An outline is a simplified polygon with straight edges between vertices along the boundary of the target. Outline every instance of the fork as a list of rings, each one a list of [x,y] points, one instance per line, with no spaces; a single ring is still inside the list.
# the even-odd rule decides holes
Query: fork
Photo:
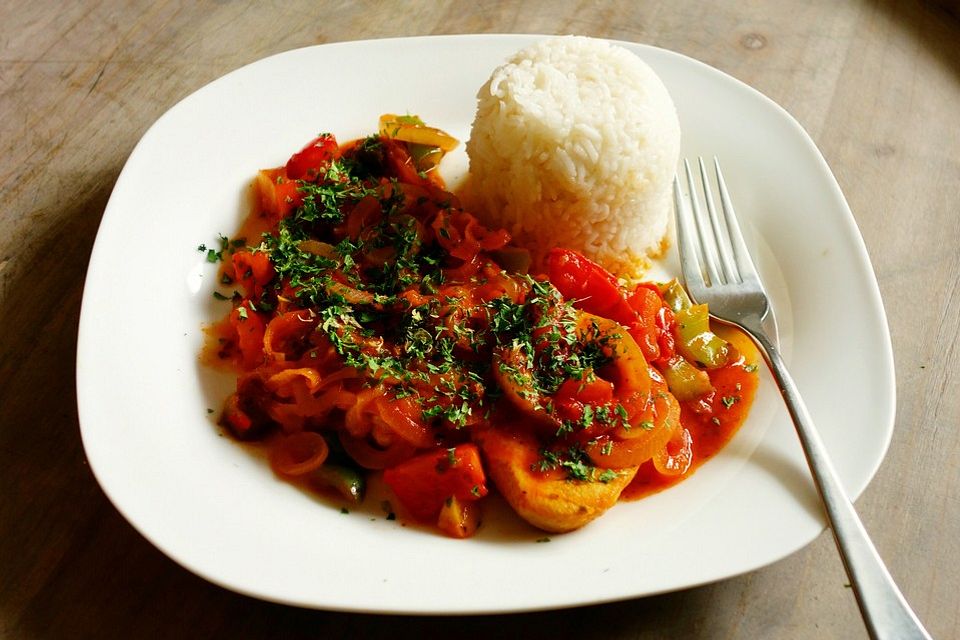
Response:
[[[706,212],[699,202],[693,172],[688,161],[684,160],[690,207],[686,206],[678,176],[673,183],[681,269],[690,297],[699,303],[706,303],[713,318],[740,327],[760,346],[793,421],[869,635],[875,639],[930,639],[929,635],[897,587],[871,541],[852,504],[843,489],[821,439],[779,352],[776,323],[770,301],[747,249],[718,161],[713,158],[720,203],[719,209],[715,204],[704,160],[699,158],[699,171]]]

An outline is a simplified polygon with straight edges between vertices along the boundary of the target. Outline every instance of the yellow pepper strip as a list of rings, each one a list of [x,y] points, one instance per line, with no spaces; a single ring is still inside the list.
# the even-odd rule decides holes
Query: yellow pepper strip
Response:
[[[460,142],[442,130],[427,126],[416,116],[399,116],[392,114],[385,114],[380,117],[379,132],[381,136],[415,144],[438,147],[445,152],[452,151]]]

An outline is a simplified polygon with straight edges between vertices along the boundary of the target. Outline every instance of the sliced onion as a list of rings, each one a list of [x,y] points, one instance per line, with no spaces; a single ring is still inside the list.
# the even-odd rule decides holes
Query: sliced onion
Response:
[[[675,431],[674,435],[664,448],[652,457],[655,468],[663,475],[670,476],[682,475],[688,471],[693,459],[692,446],[692,437],[688,429],[683,428]],[[670,448],[680,447],[675,454],[670,454]]]
[[[346,453],[361,466],[368,469],[383,469],[394,466],[412,457],[416,453],[416,448],[399,438],[389,448],[379,448],[371,444],[365,439],[353,438],[346,434],[340,434],[340,441]]]
[[[336,260],[338,256],[333,245],[312,239],[308,239],[298,243],[297,247],[299,251],[315,255],[332,260]]]
[[[375,402],[380,419],[400,438],[418,448],[429,448],[436,445],[433,431],[419,419],[422,412],[416,404],[414,400],[410,397],[399,399],[380,396]]]
[[[657,411],[652,428],[643,428],[638,420],[628,432],[629,439],[613,440],[609,447],[607,454],[602,447],[592,447],[588,449],[588,454],[594,464],[599,467],[618,469],[637,466],[652,458],[665,448],[679,426],[680,409],[676,400],[669,394],[657,395],[655,402]]]
[[[326,459],[329,453],[329,449],[325,440],[320,434],[307,431],[297,433],[281,437],[271,448],[270,457],[271,466],[279,474],[290,476],[296,476],[308,473],[320,467]]]

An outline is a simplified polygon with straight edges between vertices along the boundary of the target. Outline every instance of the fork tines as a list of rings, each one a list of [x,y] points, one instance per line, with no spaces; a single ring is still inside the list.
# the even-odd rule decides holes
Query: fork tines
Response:
[[[691,274],[699,273],[705,279],[701,286],[712,286],[724,284],[735,284],[757,278],[756,271],[745,243],[717,158],[714,156],[714,167],[721,208],[716,207],[713,191],[703,158],[698,159],[700,189],[696,184],[693,171],[688,160],[683,161],[689,194],[690,212],[684,205],[679,179],[675,177],[674,193],[677,206],[678,232],[681,236],[679,245],[684,274],[689,278]],[[701,205],[698,193],[702,193],[706,211]],[[692,216],[693,224],[688,223]],[[686,250],[693,247],[692,252]]]
[[[689,162],[684,159],[684,166],[689,199],[684,198],[679,177],[675,177],[674,186],[679,251],[682,271],[686,287],[692,299],[710,305],[711,316],[739,324],[752,331],[763,331],[774,345],[778,344],[778,329],[769,298],[746,246],[717,158],[713,160],[716,185],[720,206],[716,206],[713,189],[703,159],[699,158],[699,189]]]

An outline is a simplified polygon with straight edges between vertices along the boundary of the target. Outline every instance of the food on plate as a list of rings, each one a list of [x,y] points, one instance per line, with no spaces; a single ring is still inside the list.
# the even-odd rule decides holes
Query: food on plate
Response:
[[[541,270],[529,271],[529,252],[504,229],[482,224],[444,187],[436,166],[457,141],[413,116],[384,115],[375,135],[341,145],[330,133],[318,136],[280,167],[260,171],[256,178],[257,206],[234,239],[222,238],[221,251],[207,250],[210,260],[222,259],[220,299],[231,302],[225,318],[213,327],[207,356],[238,371],[236,391],[226,399],[220,421],[239,439],[263,443],[276,475],[341,496],[350,503],[362,502],[368,474],[381,473],[401,517],[432,524],[452,537],[468,537],[478,528],[484,496],[496,489],[522,518],[547,531],[562,532],[581,527],[615,504],[622,493],[639,496],[681,479],[727,440],[744,418],[756,385],[756,353],[750,343],[715,334],[703,305],[693,305],[677,282],[626,287],[605,268],[577,251],[555,246],[543,253]]]
[[[635,278],[645,270],[649,258],[664,250],[670,210],[670,189],[680,149],[680,128],[674,105],[663,83],[646,63],[629,51],[601,40],[570,36],[543,40],[521,51],[497,68],[478,93],[478,106],[467,147],[470,160],[470,204],[474,203],[484,222],[507,229],[518,243],[531,249],[538,264],[552,247],[575,249],[623,277]]]
[[[489,472],[497,488],[516,512],[525,520],[537,527],[550,532],[567,532],[582,527],[614,505],[624,489],[636,475],[638,467],[634,466],[614,470],[610,476],[598,482],[572,481],[566,471],[546,475],[538,458],[540,446],[535,436],[527,428],[507,425],[503,427],[480,430],[476,436],[487,458]]]

